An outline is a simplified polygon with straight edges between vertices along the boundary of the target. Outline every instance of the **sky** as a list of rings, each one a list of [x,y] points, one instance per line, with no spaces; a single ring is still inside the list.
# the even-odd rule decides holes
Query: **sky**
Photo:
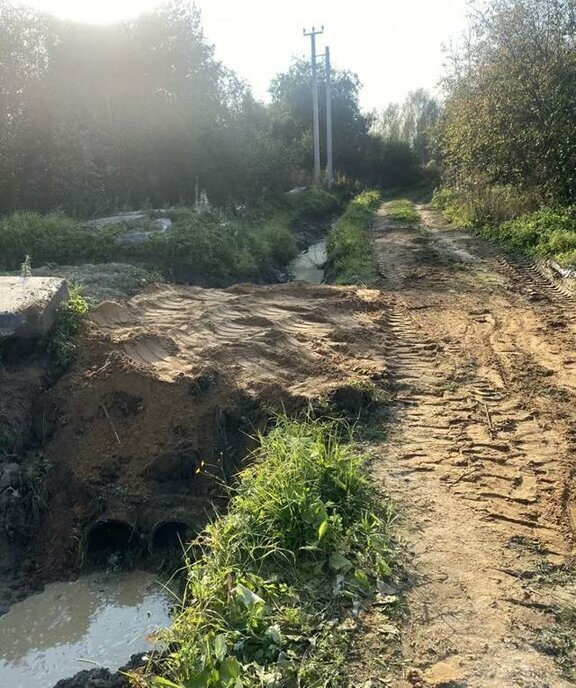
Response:
[[[443,55],[442,46],[461,34],[465,26],[465,0],[329,0],[195,0],[202,12],[205,35],[216,47],[216,56],[251,84],[257,97],[266,99],[269,83],[276,74],[287,69],[292,57],[310,56],[310,39],[304,39],[303,30],[324,25],[325,33],[318,38],[318,53],[323,52],[324,46],[329,44],[334,67],[357,72],[362,83],[361,104],[366,110],[383,109],[388,103],[402,101],[409,91],[422,87],[434,91],[442,74]],[[155,0],[22,0],[26,4],[64,18],[93,23],[109,23],[130,18],[161,4]]]

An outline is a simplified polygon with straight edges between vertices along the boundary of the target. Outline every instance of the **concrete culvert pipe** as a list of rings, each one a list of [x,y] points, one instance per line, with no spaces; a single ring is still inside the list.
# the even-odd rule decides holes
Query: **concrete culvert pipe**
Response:
[[[86,536],[86,549],[88,558],[94,563],[102,565],[118,566],[126,562],[127,555],[137,549],[138,541],[133,525],[125,521],[110,519],[95,522],[89,529]]]
[[[155,525],[150,534],[149,546],[151,553],[155,555],[169,553],[182,553],[190,538],[191,530],[187,523],[179,520],[166,520]]]

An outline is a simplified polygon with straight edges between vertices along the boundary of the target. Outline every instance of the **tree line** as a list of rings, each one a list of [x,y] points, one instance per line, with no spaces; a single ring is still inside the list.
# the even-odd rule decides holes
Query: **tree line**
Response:
[[[258,102],[240,77],[216,59],[214,49],[205,39],[199,11],[187,0],[172,0],[155,11],[128,22],[102,27],[68,22],[0,0],[0,214],[21,209],[47,211],[58,207],[77,216],[90,216],[110,210],[191,203],[202,190],[215,205],[238,204],[309,182],[311,163],[311,129],[310,66],[304,61],[296,61],[270,84],[271,103]],[[374,126],[374,117],[359,108],[359,78],[350,72],[337,70],[333,77],[334,130],[336,134],[335,161],[337,172],[351,181],[380,186],[398,186],[412,183],[418,174],[419,155],[410,141],[382,135]],[[326,104],[320,87],[322,114]]]

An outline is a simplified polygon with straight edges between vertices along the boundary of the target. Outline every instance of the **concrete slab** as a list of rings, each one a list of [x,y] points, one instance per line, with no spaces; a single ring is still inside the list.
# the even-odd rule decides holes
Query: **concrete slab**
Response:
[[[53,327],[56,318],[58,306],[69,297],[69,293],[66,281],[58,277],[6,277],[0,276],[0,338],[10,337],[27,338],[42,337]]]

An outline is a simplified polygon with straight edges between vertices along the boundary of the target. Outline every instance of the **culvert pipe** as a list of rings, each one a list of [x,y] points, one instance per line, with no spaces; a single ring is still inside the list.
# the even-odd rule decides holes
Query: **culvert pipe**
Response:
[[[148,548],[151,555],[156,556],[160,554],[171,553],[177,554],[183,552],[192,534],[192,529],[190,525],[182,519],[176,518],[165,518],[155,524],[151,530],[148,539]]]
[[[100,518],[86,530],[85,543],[87,558],[94,563],[101,565],[120,565],[128,559],[130,554],[138,551],[140,540],[133,523],[117,518]]]

